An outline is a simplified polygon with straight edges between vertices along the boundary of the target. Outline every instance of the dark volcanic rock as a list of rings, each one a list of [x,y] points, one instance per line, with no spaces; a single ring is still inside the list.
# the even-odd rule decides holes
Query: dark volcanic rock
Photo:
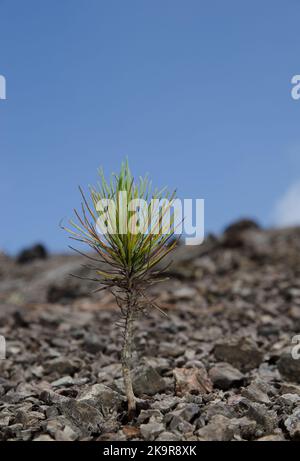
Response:
[[[84,347],[86,351],[92,354],[96,354],[101,351],[103,351],[105,347],[103,341],[103,339],[97,334],[92,333],[88,333],[85,337],[84,342]]]
[[[257,347],[254,341],[247,337],[240,337],[236,338],[231,338],[227,340],[222,340],[215,345],[214,354],[217,359],[231,364],[240,370],[248,371],[259,366],[263,359],[263,354],[261,350]]]
[[[145,364],[146,365],[139,366],[133,370],[132,375],[133,373],[133,390],[137,396],[142,396],[143,394],[150,395],[155,395],[156,393],[160,393],[164,391],[167,386],[165,381],[159,374],[155,369],[150,366]]]
[[[101,412],[97,409],[92,406],[88,403],[84,401],[78,401],[73,399],[69,399],[59,405],[59,408],[62,414],[80,429],[82,435],[88,435],[92,433],[96,433],[100,434],[102,432],[104,424],[104,418]]]
[[[43,260],[47,258],[48,257],[48,253],[44,245],[40,244],[37,244],[33,246],[23,250],[18,254],[16,259],[17,263],[22,264],[29,263],[35,260]]]
[[[155,438],[165,430],[165,428],[163,424],[158,422],[150,422],[146,424],[142,424],[140,427],[140,431],[143,438],[144,439],[150,441],[155,440]]]
[[[114,391],[109,387],[102,384],[96,384],[89,386],[83,390],[77,398],[78,401],[86,403],[100,410],[104,415],[108,412],[120,410],[121,406],[124,401],[124,399],[121,395]]]
[[[164,422],[169,430],[176,431],[180,433],[186,433],[193,432],[194,430],[192,423],[199,414],[200,413],[200,409],[199,405],[192,403],[186,404],[182,403],[177,406],[175,410],[167,414],[164,418]]]
[[[231,365],[227,363],[218,363],[209,370],[209,376],[215,387],[223,390],[227,390],[232,387],[237,387],[242,385],[244,379],[244,375],[238,370]]]
[[[74,360],[71,360],[65,357],[61,356],[48,361],[44,364],[44,369],[47,374],[64,375],[72,375],[77,371],[79,367],[79,366],[78,362],[77,365]]]
[[[300,383],[300,359],[297,359],[293,358],[290,348],[282,353],[279,360],[277,364],[278,368],[279,371],[282,376],[288,380],[298,383]]]
[[[291,416],[290,416],[285,420],[284,424],[290,436],[293,440],[300,440],[300,407],[296,409],[295,410]]]
[[[212,419],[206,426],[198,430],[196,434],[198,438],[198,440],[203,441],[230,441],[234,435],[234,431],[232,427],[230,427],[230,419],[227,418],[221,415],[215,415]]]
[[[47,301],[51,303],[63,302],[64,303],[68,302],[70,300],[75,299],[80,296],[80,288],[78,284],[71,283],[70,281],[67,281],[63,284],[51,284],[49,287],[47,291]]]
[[[256,403],[251,401],[246,398],[242,398],[239,402],[236,409],[240,416],[244,416],[251,420],[253,420],[257,423],[257,427],[256,436],[259,437],[267,434],[271,434],[274,430],[278,424],[277,420],[277,416],[276,412],[272,410],[268,410],[267,406],[263,404]]]
[[[241,390],[241,394],[245,397],[252,401],[265,404],[270,404],[270,399],[268,395],[268,390],[270,393],[270,386],[269,386],[265,383],[263,381],[257,380],[256,382],[252,382],[249,386]]]
[[[224,231],[223,239],[223,243],[225,246],[233,248],[242,246],[244,243],[243,233],[247,231],[256,230],[260,229],[258,223],[250,219],[241,219],[229,225]]]

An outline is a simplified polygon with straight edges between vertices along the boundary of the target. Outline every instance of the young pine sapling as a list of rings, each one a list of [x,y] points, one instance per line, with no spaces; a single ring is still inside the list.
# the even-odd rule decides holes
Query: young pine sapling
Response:
[[[130,368],[131,364],[131,349],[133,337],[133,325],[137,315],[150,306],[162,311],[153,299],[150,299],[146,292],[147,288],[154,283],[161,280],[160,276],[165,269],[155,267],[176,247],[177,241],[174,237],[174,213],[173,206],[175,198],[175,193],[169,194],[165,189],[151,192],[151,184],[147,177],[141,178],[136,184],[126,161],[122,166],[119,175],[112,174],[109,183],[105,179],[101,169],[100,174],[100,182],[96,187],[89,187],[91,203],[89,203],[81,189],[80,190],[83,200],[80,213],[75,210],[76,221],[70,220],[72,228],[63,228],[71,233],[71,238],[86,244],[96,252],[96,257],[85,255],[90,259],[100,264],[100,266],[88,266],[95,271],[95,278],[91,279],[102,285],[95,291],[108,289],[112,292],[121,312],[121,325],[123,329],[124,338],[121,356],[125,390],[128,403],[128,416],[132,419],[136,410],[136,399],[134,395]]]

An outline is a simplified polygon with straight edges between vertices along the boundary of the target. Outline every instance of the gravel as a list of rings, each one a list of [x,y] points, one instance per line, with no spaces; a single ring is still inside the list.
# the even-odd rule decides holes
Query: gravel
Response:
[[[6,360],[0,360],[0,440],[48,441],[101,440],[156,440],[160,441],[193,440],[300,440],[300,361],[292,358],[293,337],[300,332],[300,228],[266,231],[247,221],[228,228],[224,236],[211,238],[198,248],[179,247],[169,272],[169,280],[154,286],[151,294],[168,314],[167,320],[155,310],[137,321],[132,368],[138,411],[135,419],[128,422],[120,363],[121,333],[116,325],[119,315],[112,296],[105,292],[91,293],[96,288],[92,282],[70,283],[68,274],[89,275],[82,267],[84,259],[76,255],[47,255],[46,259],[30,255],[22,264],[3,254],[0,259],[1,289],[0,332],[7,340]]]

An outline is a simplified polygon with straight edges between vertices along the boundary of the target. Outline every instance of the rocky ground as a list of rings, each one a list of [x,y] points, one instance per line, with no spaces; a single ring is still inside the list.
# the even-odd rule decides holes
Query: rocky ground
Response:
[[[104,292],[92,294],[94,283],[68,277],[70,273],[85,275],[86,271],[81,265],[85,262],[81,256],[71,255],[49,256],[40,248],[14,259],[2,254],[0,260],[0,334],[6,338],[7,349],[6,360],[0,360],[0,440],[156,440],[160,441],[197,440],[300,440],[300,360],[294,360],[291,354],[292,338],[300,332],[300,228],[264,231],[251,222],[242,222],[232,226],[219,238],[210,236],[200,247],[180,246],[175,255],[175,261],[169,272],[170,279],[154,288],[153,293],[161,307],[168,313],[168,319],[155,310],[137,323],[133,365],[134,387],[138,400],[138,414],[132,422],[127,421],[120,364],[121,333],[117,326],[118,312],[111,295]]]

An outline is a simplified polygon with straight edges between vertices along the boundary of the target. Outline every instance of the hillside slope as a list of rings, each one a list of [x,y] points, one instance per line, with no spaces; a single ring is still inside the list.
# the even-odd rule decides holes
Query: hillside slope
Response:
[[[80,255],[53,255],[45,259],[21,264],[2,254],[0,258],[0,334],[6,338],[7,350],[6,360],[0,360],[0,440],[87,440],[121,440],[134,439],[157,440],[262,440],[300,439],[300,360],[294,360],[291,354],[292,340],[300,331],[300,228],[263,231],[250,222],[233,224],[220,238],[210,237],[199,247],[180,246],[174,256],[174,262],[169,271],[169,280],[154,287],[151,294],[168,315],[168,319],[153,309],[137,323],[133,362],[135,391],[139,398],[139,413],[132,423],[127,422],[119,360],[122,335],[117,325],[118,311],[109,292],[91,293],[96,287],[94,283],[70,277],[70,273],[89,277],[89,272],[82,266],[86,261]]]

